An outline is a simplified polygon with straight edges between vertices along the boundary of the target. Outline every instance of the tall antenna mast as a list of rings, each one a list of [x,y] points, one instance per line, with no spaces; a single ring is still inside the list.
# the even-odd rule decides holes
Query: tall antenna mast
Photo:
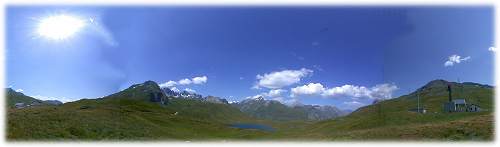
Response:
[[[419,94],[419,90],[417,90],[417,112],[421,113],[419,112],[421,111],[420,108],[420,101]]]
[[[464,98],[464,100],[467,98],[464,96],[463,85],[463,84],[460,83],[460,78],[458,78],[458,81],[457,81],[460,87],[460,96]]]

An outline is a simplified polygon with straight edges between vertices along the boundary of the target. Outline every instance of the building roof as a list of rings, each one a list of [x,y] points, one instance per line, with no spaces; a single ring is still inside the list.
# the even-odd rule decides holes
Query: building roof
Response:
[[[466,103],[465,99],[454,99],[453,102],[455,104],[466,104]]]

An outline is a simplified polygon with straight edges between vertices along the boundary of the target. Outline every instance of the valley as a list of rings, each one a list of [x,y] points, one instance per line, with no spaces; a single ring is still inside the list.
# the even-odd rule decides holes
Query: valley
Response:
[[[430,140],[445,141],[449,140],[492,141],[494,137],[494,100],[494,87],[475,83],[459,83],[440,80],[434,80],[423,86],[414,92],[395,98],[377,102],[371,105],[362,107],[350,113],[343,112],[334,107],[312,106],[286,106],[277,101],[268,100],[264,98],[248,99],[238,103],[228,103],[227,100],[212,96],[203,97],[188,93],[178,94],[167,92],[152,81],[134,85],[120,92],[96,99],[86,99],[60,104],[48,104],[17,108],[13,104],[20,103],[31,103],[38,100],[7,88],[8,107],[7,112],[7,139],[11,141],[97,140],[132,140],[183,141],[333,141],[368,140],[394,140],[403,141]],[[449,84],[454,92],[451,96],[455,98],[462,98],[481,107],[481,112],[444,112],[442,104],[448,102],[448,93],[446,88]],[[417,98],[421,103],[421,107],[427,111],[423,113],[411,111],[416,105]],[[235,124],[246,124],[235,128]]]

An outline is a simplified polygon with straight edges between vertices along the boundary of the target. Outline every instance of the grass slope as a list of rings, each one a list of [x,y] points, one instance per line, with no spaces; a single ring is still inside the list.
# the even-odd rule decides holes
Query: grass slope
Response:
[[[421,89],[420,93],[421,101],[428,112],[424,114],[407,111],[412,108],[416,108],[416,93],[414,93],[360,108],[348,116],[326,121],[323,121],[305,128],[306,138],[337,139],[419,139],[441,140],[443,139],[488,140],[492,140],[493,136],[493,89],[479,86],[454,83],[449,83],[445,81],[432,81]],[[446,84],[452,84],[453,98],[465,98],[469,102],[479,104],[484,111],[480,112],[476,112],[448,113],[444,112],[442,106],[444,102],[448,101],[448,97],[446,89]]]
[[[12,140],[69,140],[74,139],[85,140],[161,140],[224,139],[230,138],[239,139],[249,139],[258,136],[263,136],[266,132],[251,130],[244,130],[228,127],[228,124],[242,122],[240,121],[250,122],[255,121],[237,109],[228,105],[211,103],[194,100],[171,98],[167,104],[155,102],[151,102],[151,93],[158,92],[159,88],[155,83],[147,82],[146,83],[134,85],[124,91],[99,99],[85,99],[64,104],[60,106],[45,106],[33,107],[22,109],[8,109],[7,134],[7,139]]]
[[[220,140],[283,140],[287,141],[314,140],[456,140],[486,140],[490,141],[494,138],[493,131],[493,88],[473,84],[467,84],[449,83],[445,81],[433,81],[420,89],[421,100],[428,113],[420,114],[407,110],[416,107],[416,92],[404,96],[363,107],[346,116],[318,122],[294,121],[273,121],[256,119],[247,115],[236,108],[228,105],[211,103],[194,100],[170,98],[167,105],[149,102],[149,95],[140,92],[148,89],[128,89],[121,93],[114,94],[102,99],[86,99],[64,104],[60,106],[44,106],[21,109],[8,109],[7,140]],[[442,109],[442,103],[448,101],[446,89],[446,84],[453,84],[453,97],[467,98],[468,102],[479,104],[485,111],[472,113],[444,113]],[[274,127],[277,131],[273,132],[239,129],[228,127],[230,123],[253,123],[266,124]]]
[[[205,103],[193,100],[179,99],[172,99],[170,104],[165,107],[155,103],[126,99],[103,99],[101,100],[82,100],[75,102],[67,103],[61,106],[49,106],[35,107],[27,109],[8,109],[8,119],[7,138],[10,140],[65,140],[69,139],[98,140],[114,140],[118,139],[133,140],[167,140],[172,139],[176,140],[207,139],[225,139],[229,138],[242,139],[250,139],[256,136],[261,136],[267,132],[248,130],[242,130],[228,127],[227,124],[246,120],[250,119],[236,109],[222,104]],[[176,111],[178,114],[174,115]]]

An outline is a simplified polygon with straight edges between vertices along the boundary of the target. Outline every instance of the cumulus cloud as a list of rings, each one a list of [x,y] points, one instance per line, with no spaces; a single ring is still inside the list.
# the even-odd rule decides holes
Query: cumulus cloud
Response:
[[[281,96],[282,93],[287,92],[287,90],[279,89],[272,89],[274,90],[270,90],[268,93],[264,93],[264,96],[271,97],[277,97]]]
[[[177,85],[177,82],[173,81],[169,81],[161,84],[158,85],[162,88],[169,88],[174,86]]]
[[[492,52],[496,52],[497,50],[498,49],[494,47],[490,47],[488,50]]]
[[[318,83],[309,83],[309,84],[301,86],[296,87],[291,89],[291,97],[295,97],[297,95],[314,95],[323,93],[325,90],[324,86],[322,84]]]
[[[282,97],[274,97],[276,98],[272,98],[272,100],[278,101],[282,103],[284,102],[284,98]]]
[[[159,84],[160,87],[163,88],[168,88],[173,87],[177,85],[182,85],[199,84],[197,85],[207,83],[208,79],[207,76],[201,76],[199,77],[195,77],[190,79],[188,78],[182,79],[176,82],[177,81],[171,81],[171,80],[167,82]]]
[[[393,84],[389,84],[385,83],[386,84],[380,84],[373,87],[371,89],[370,97],[374,99],[383,99],[392,98],[392,93],[400,88]]]
[[[458,64],[462,62],[462,61],[466,61],[470,59],[472,57],[468,56],[463,58],[461,56],[457,55],[453,54],[455,55],[451,55],[448,59],[449,60],[445,62],[444,65],[445,67],[449,66],[453,66],[454,64]]]
[[[303,68],[299,70],[286,70],[268,73],[261,75],[260,74],[256,76],[257,80],[257,83],[251,88],[258,89],[261,87],[263,87],[271,89],[276,89],[291,85],[300,82],[301,79],[313,73],[313,71],[309,69]]]
[[[309,83],[309,84],[301,86],[296,87],[291,89],[291,97],[295,97],[299,95],[320,95],[324,97],[340,97],[338,96],[357,98],[361,98],[366,97],[364,98],[379,99],[384,99],[391,98],[394,91],[398,89],[397,85],[391,84],[379,84],[370,88],[362,86],[350,85],[345,85],[338,87],[329,88],[325,88],[322,84],[318,83]]]
[[[186,91],[190,93],[196,93],[196,91],[192,89],[188,88],[185,88],[184,91]]]
[[[196,77],[192,78],[192,83],[195,84],[203,84],[207,82],[207,76],[203,76],[199,77]]]
[[[21,89],[18,89],[14,91],[18,92],[23,92],[25,90]]]
[[[181,85],[188,85],[192,83],[192,81],[191,80],[186,78],[186,79],[179,80],[178,84],[179,83]]]
[[[327,97],[330,96],[334,96],[341,95],[359,98],[360,97],[370,97],[371,92],[370,89],[363,86],[348,85],[344,85],[340,87],[334,87],[326,90],[322,95]]]

